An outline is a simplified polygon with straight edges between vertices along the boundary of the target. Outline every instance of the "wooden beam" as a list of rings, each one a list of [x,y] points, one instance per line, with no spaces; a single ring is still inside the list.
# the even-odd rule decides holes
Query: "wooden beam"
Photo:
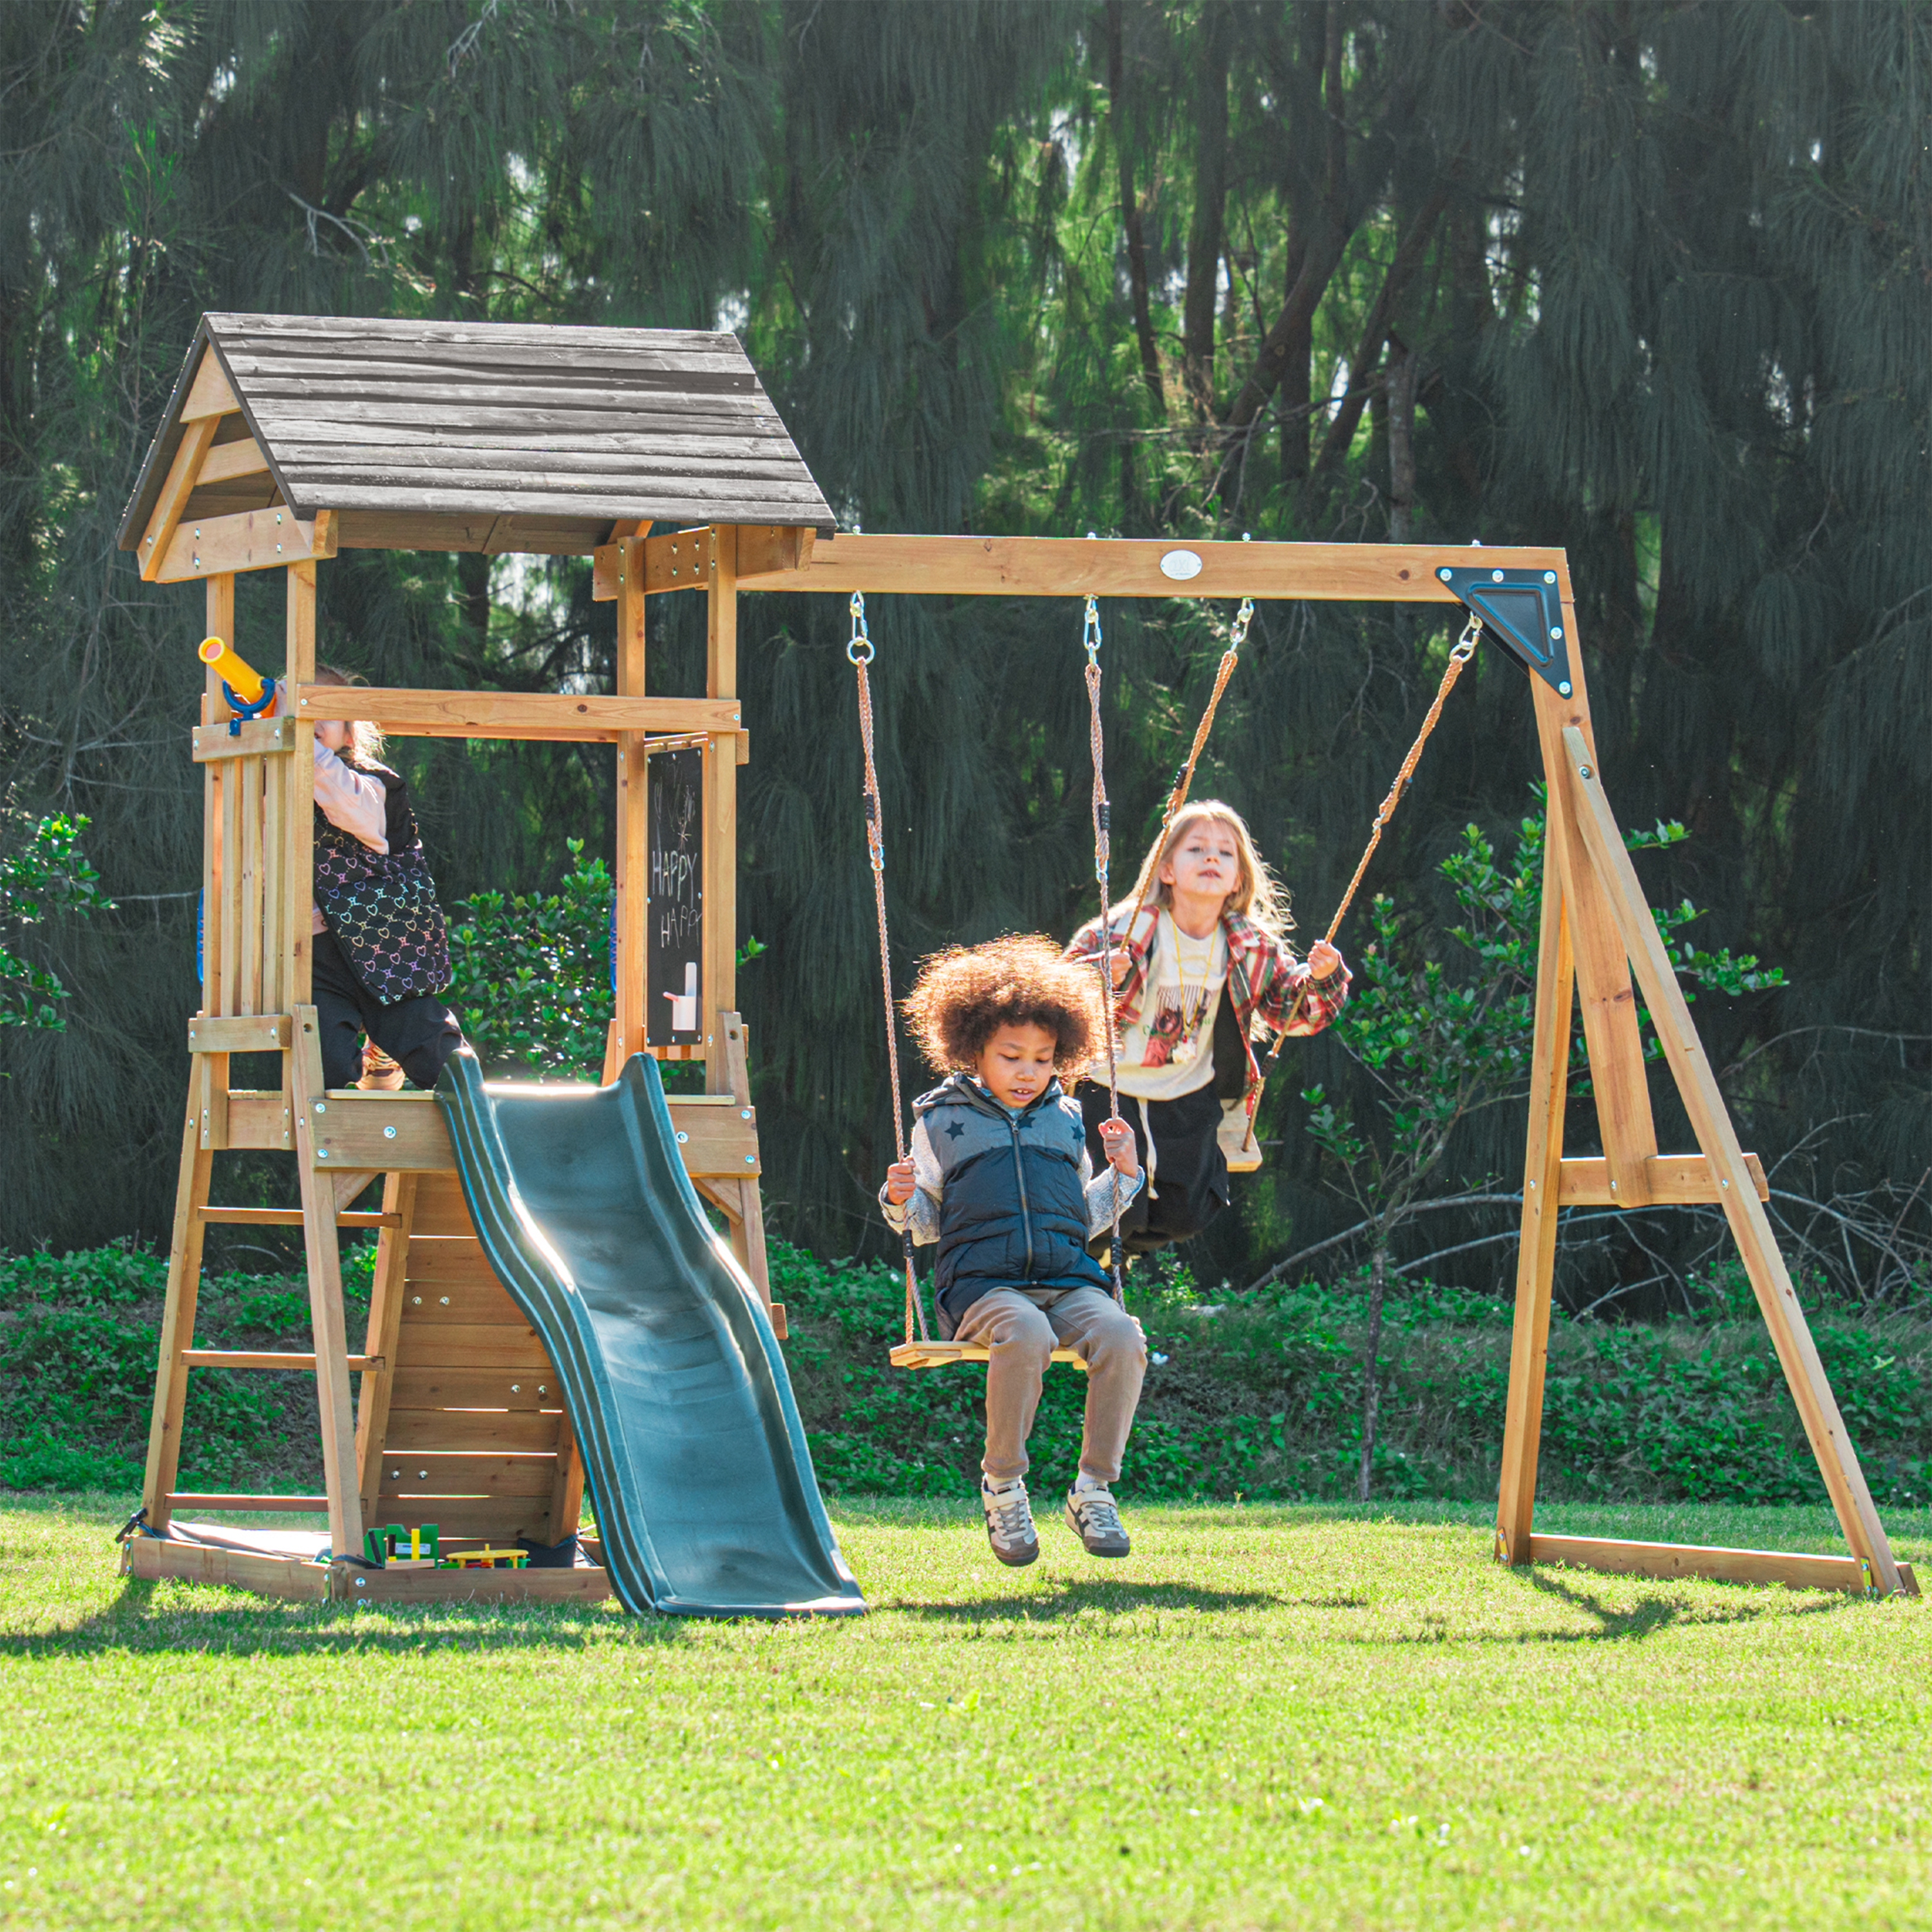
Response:
[[[301,1210],[230,1206],[211,1206],[200,1210],[203,1222],[254,1226],[302,1226],[303,1218]],[[338,1226],[354,1228],[382,1228],[399,1226],[395,1216],[383,1212],[338,1212]]]
[[[190,1366],[244,1370],[314,1370],[317,1358],[313,1352],[192,1349],[184,1352],[182,1359]],[[351,1354],[346,1358],[350,1373],[380,1370],[386,1365],[382,1357]]]
[[[738,1150],[742,1164],[727,1171],[735,1172],[737,1213],[730,1219],[734,1252],[764,1303],[779,1336],[785,1335],[784,1309],[772,1302],[761,1200],[756,1121],[748,1076],[747,1031],[740,1013],[730,1010],[719,1015],[726,1071],[734,1106],[729,1111],[748,1143]],[[693,1120],[704,1118],[698,1109],[691,1108],[686,1117]],[[687,1171],[694,1171],[687,1157]]]
[[[1596,886],[1580,832],[1570,818],[1558,776],[1563,764],[1561,734],[1577,728],[1594,746],[1580,652],[1572,649],[1574,692],[1566,699],[1538,678],[1528,679],[1549,787],[1546,837],[1563,866],[1568,923],[1600,1138],[1621,1205],[1646,1205],[1649,1160],[1658,1152],[1635,999],[1624,952],[1601,890]],[[1567,620],[1575,638],[1566,574],[1562,580]]]
[[[180,415],[181,422],[191,423],[238,410],[239,404],[229,382],[216,350],[211,344],[206,346]]]
[[[744,524],[736,526],[737,568],[741,581],[747,575],[780,571],[796,571],[806,566],[816,553],[816,531],[812,526]]]
[[[1572,1031],[1574,976],[1561,862],[1553,841],[1545,844],[1528,1116],[1514,1320],[1498,1492],[1497,1556],[1504,1564],[1525,1562],[1532,1520],[1542,1418],[1555,1253],[1559,1221],[1558,1204]]]
[[[148,1522],[157,1530],[166,1529],[170,1516],[170,1496],[178,1471],[188,1371],[185,1355],[192,1344],[196,1317],[206,1204],[212,1175],[212,1153],[202,1145],[200,1081],[191,1078],[183,1135],[143,1490]]]
[[[269,466],[265,454],[252,436],[236,441],[211,446],[201,464],[198,481],[202,484],[232,481],[268,472]]]
[[[622,732],[730,734],[741,730],[740,707],[734,698],[694,699],[566,694],[528,694],[356,687],[352,700],[356,716],[374,722],[393,735],[614,742]],[[340,687],[304,686],[294,694],[296,716],[319,720],[340,715],[346,700]]]
[[[365,1524],[373,1519],[381,1488],[381,1459],[387,1448],[394,1376],[388,1366],[396,1358],[405,1297],[406,1268],[418,1180],[414,1174],[392,1172],[386,1180],[382,1209],[388,1226],[379,1239],[364,1346],[367,1354],[380,1358],[385,1366],[364,1380],[358,1405],[356,1450],[358,1487]]]
[[[1563,730],[1562,779],[1570,815],[1579,828],[1598,884],[1639,980],[1693,1129],[1717,1178],[1725,1212],[1852,1556],[1870,1564],[1879,1590],[1890,1595],[1903,1588],[1897,1565],[1731,1120],[1603,790],[1594,750],[1580,730]]]
[[[388,1172],[452,1172],[455,1167],[454,1151],[444,1117],[433,1095],[377,1092],[361,1094],[338,1090],[311,1095],[305,1111],[310,1158],[304,1164],[327,1172],[362,1169]]]
[[[212,416],[186,425],[143,536],[139,554],[142,576],[146,581],[158,580],[186,505],[198,481],[219,422]]]
[[[285,716],[270,716],[196,726],[191,732],[191,752],[194,762],[204,763],[254,756],[285,754],[294,746],[296,720]]]
[[[313,1138],[310,1110],[324,1093],[317,1015],[314,1006],[305,1003],[295,1008],[296,1034],[290,1060],[312,1328],[314,1331],[316,1388],[331,1547],[338,1551],[361,1551],[362,1520],[355,1461],[355,1426],[351,1394],[335,1205],[328,1175],[304,1156]]]
[[[848,534],[819,538],[808,562],[795,568],[742,570],[742,589],[943,595],[1240,598],[1445,603],[1458,602],[1434,574],[1442,565],[1467,566],[1472,553],[1465,547]],[[696,587],[704,581],[692,531],[650,539],[646,547],[646,590]],[[1483,560],[1505,568],[1560,569],[1564,553],[1553,548],[1504,548],[1482,550]],[[1199,566],[1191,576],[1164,573],[1164,557],[1174,570]]]
[[[624,730],[616,743],[616,821],[615,832],[615,1027],[618,1038],[606,1054],[616,1055],[610,1077],[630,1054],[643,1048],[646,1033],[646,910],[648,898],[648,740],[640,731]],[[620,554],[616,598],[615,682],[620,698],[643,699],[646,693],[646,602],[641,578],[643,538],[632,538],[612,547]]]
[[[312,728],[297,716],[291,756],[286,762],[280,811],[281,874],[277,902],[281,932],[279,976],[283,1004],[290,1010],[310,1002],[313,988],[314,742]],[[291,565],[285,572],[285,677],[289,694],[312,682],[315,674],[316,641],[316,573],[311,561]]]
[[[292,1100],[287,1090],[230,1090],[226,1096],[226,1132],[214,1145],[219,1150],[263,1150],[286,1151],[292,1149]]]
[[[1652,1156],[1646,1163],[1648,1198],[1652,1204],[1720,1204],[1725,1197],[1720,1181],[1702,1154]],[[1561,1205],[1627,1206],[1615,1188],[1607,1162],[1600,1156],[1568,1159],[1562,1162],[1558,1198]],[[1747,1153],[1744,1157],[1760,1200],[1769,1198],[1768,1183],[1757,1154]]]
[[[188,1022],[188,1040],[190,1053],[266,1052],[286,1050],[290,1041],[290,1021],[285,1013],[213,1018],[198,1015]]]
[[[719,1033],[723,1013],[736,1010],[736,740],[713,737],[703,752],[702,945],[700,1022],[708,1067],[706,1090],[714,1094],[730,1094],[732,1085]],[[737,708],[737,528],[724,525],[712,530],[707,563],[707,697]]]
[[[136,1536],[122,1547],[123,1574],[145,1579],[167,1579],[247,1589],[260,1595],[292,1600],[326,1600],[330,1588],[330,1568],[292,1558],[262,1555],[167,1539]]]
[[[180,581],[229,572],[250,572],[335,554],[333,512],[321,511],[311,520],[298,520],[291,509],[280,508],[256,509],[183,522],[176,530],[157,568],[143,573],[161,582]]]
[[[1538,1532],[1530,1538],[1527,1560],[1532,1563],[1564,1563],[1606,1572],[1663,1578],[1694,1577],[1726,1581],[1846,1591],[1862,1595],[1875,1592],[1875,1578],[1868,1567],[1856,1557],[1545,1534]],[[1902,1594],[1916,1598],[1920,1593],[1910,1564],[1896,1565]]]

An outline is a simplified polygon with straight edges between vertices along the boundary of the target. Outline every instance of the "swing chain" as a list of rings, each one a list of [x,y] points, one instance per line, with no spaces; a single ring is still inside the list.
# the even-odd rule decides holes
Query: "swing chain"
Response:
[[[874,718],[868,670],[875,652],[866,626],[862,593],[854,591],[850,601],[854,633],[846,654],[855,668],[863,764],[863,800],[869,860],[873,874],[896,1160],[903,1162],[907,1156],[907,1143],[900,1104],[901,1082],[896,1022],[892,1002],[888,918],[884,880],[883,814],[875,763]],[[920,1341],[930,1340],[923,1300],[917,1289],[910,1220],[901,1232],[905,1286],[904,1340],[911,1343],[916,1322]]]
[[[1092,804],[1096,873],[1100,905],[1101,950],[1098,964],[1101,990],[1100,1005],[1106,1039],[1110,1119],[1120,1118],[1108,882],[1110,867],[1110,808],[1104,776],[1104,739],[1101,704],[1102,674],[1098,658],[1103,639],[1096,597],[1090,593],[1086,600],[1082,636],[1087,659],[1084,677],[1090,704],[1090,745],[1093,767]],[[1110,1259],[1112,1293],[1117,1303],[1124,1306],[1120,1248],[1120,1186],[1119,1171],[1109,1162],[1112,1208]]]
[[[1438,690],[1415,738],[1373,820],[1366,847],[1323,938],[1330,945],[1345,918],[1378,845],[1382,833],[1407,788],[1448,698],[1484,633],[1481,616],[1472,611],[1456,645],[1452,648]],[[1272,1075],[1286,1042],[1304,1010],[1309,982],[1305,981],[1282,1022],[1262,1065],[1262,1084]],[[1248,1130],[1244,1145],[1252,1142],[1260,1091],[1258,1086],[1248,1096]]]

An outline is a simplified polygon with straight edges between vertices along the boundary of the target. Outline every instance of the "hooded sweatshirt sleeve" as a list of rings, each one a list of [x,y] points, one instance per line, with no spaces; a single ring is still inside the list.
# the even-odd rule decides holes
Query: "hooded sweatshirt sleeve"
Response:
[[[942,1172],[931,1142],[924,1117],[916,1121],[909,1151],[915,1170],[915,1192],[903,1205],[890,1202],[882,1185],[878,1197],[884,1220],[897,1232],[910,1226],[915,1244],[932,1244],[938,1240],[940,1205],[944,1187]]]
[[[1090,1154],[1084,1148],[1082,1155],[1082,1178],[1084,1184],[1090,1238],[1111,1228],[1114,1212],[1114,1180],[1119,1180],[1118,1203],[1122,1213],[1138,1193],[1144,1183],[1144,1170],[1130,1178],[1120,1174],[1109,1162],[1096,1174],[1094,1172]]]

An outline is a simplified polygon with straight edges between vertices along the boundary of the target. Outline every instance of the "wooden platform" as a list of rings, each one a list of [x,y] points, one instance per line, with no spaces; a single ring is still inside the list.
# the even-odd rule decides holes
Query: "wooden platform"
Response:
[[[1876,1588],[1870,1565],[1850,1556],[1696,1546],[1550,1534],[1536,1531],[1528,1539],[1531,1564],[1557,1563],[1604,1572],[1664,1578],[1691,1577],[1750,1583],[1781,1583],[1790,1587],[1845,1591],[1861,1595],[1871,1594]],[[1912,1564],[1902,1562],[1897,1565],[1904,1594],[1916,1598],[1920,1594]]]

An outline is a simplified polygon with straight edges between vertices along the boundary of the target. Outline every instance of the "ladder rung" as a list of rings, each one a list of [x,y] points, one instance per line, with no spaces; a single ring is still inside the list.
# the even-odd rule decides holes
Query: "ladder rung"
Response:
[[[242,1369],[314,1370],[317,1359],[314,1353],[238,1351],[190,1348],[182,1352],[181,1359],[185,1366]],[[380,1371],[386,1364],[382,1357],[351,1354],[346,1358],[350,1372]]]
[[[204,1222],[250,1226],[300,1226],[304,1220],[302,1210],[235,1207],[206,1206],[194,1210]],[[403,1226],[401,1216],[372,1211],[341,1211],[334,1216],[338,1227],[368,1227],[399,1228]]]
[[[326,1496],[254,1495],[169,1492],[166,1499],[171,1510],[178,1508],[226,1510],[325,1510],[328,1506]]]

